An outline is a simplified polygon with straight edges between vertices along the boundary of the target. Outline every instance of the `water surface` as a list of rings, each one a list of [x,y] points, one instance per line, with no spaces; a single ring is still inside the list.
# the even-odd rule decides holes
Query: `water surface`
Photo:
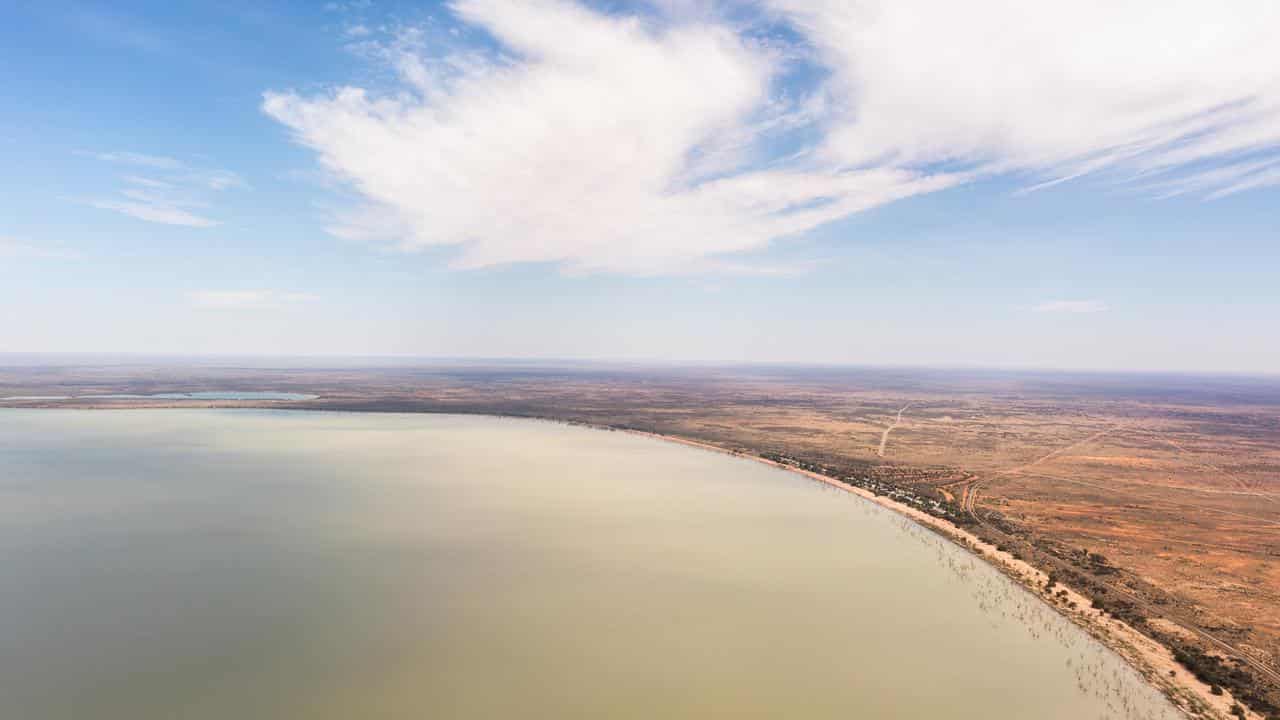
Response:
[[[210,410],[0,410],[0,693],[7,716],[33,720],[464,718],[938,718],[983,719],[1173,718],[1173,711],[1116,658],[982,563],[882,509],[799,476],[743,460],[629,435],[538,422],[475,417]]]
[[[301,400],[316,399],[318,395],[310,394],[270,391],[200,391],[194,392],[139,394],[109,394],[76,396],[82,399],[179,399],[202,400]]]
[[[0,400],[21,401],[89,399],[173,399],[196,400],[304,400],[317,399],[318,395],[298,393],[270,391],[199,391],[197,392],[184,392],[137,394],[124,393],[69,395],[21,395],[0,397]]]

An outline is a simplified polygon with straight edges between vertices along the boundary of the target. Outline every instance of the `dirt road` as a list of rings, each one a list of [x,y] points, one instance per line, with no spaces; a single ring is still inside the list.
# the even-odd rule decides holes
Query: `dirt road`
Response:
[[[888,426],[883,432],[880,441],[877,453],[878,457],[884,457],[888,438],[891,432],[899,426],[902,422],[902,415],[913,403],[908,403],[898,410],[896,418],[893,423]]]

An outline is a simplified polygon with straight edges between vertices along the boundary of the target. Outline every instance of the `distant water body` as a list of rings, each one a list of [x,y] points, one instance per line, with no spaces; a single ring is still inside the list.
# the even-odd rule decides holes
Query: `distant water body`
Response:
[[[102,394],[46,396],[14,396],[0,397],[0,400],[61,400],[84,399],[176,399],[199,400],[302,400],[316,399],[318,395],[267,391],[204,391],[202,392],[141,394]]]
[[[779,469],[637,436],[532,421],[478,417],[222,410],[0,410],[0,692],[6,715],[25,720],[559,718],[893,718],[1014,719],[1175,718],[1175,711],[1115,656],[986,565],[876,505]]]
[[[79,396],[83,398],[121,399],[181,399],[204,400],[299,400],[316,399],[316,395],[283,392],[261,391],[205,391],[203,392],[138,394],[112,394]]]

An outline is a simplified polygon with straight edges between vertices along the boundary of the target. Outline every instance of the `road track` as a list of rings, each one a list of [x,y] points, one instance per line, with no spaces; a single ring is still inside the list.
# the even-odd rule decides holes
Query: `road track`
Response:
[[[890,433],[902,424],[902,416],[905,411],[911,407],[912,403],[908,403],[897,411],[896,420],[883,431],[877,452],[878,457],[884,457],[888,438]]]

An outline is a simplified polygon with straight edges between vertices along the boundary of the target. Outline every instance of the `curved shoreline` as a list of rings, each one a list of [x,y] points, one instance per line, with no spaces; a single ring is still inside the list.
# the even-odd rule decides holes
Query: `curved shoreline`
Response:
[[[940,535],[990,565],[1118,655],[1188,717],[1209,720],[1233,720],[1230,709],[1236,701],[1226,689],[1218,696],[1173,658],[1171,650],[1120,620],[1092,608],[1088,597],[1058,582],[1054,590],[1067,592],[1060,602],[1045,594],[1046,573],[947,520],[841,480],[754,454],[679,436],[555,417],[462,411],[349,409],[334,407],[281,407],[280,401],[244,401],[214,401],[199,405],[162,402],[119,404],[81,403],[49,406],[0,405],[0,409],[54,410],[58,409],[139,410],[169,409],[208,410],[256,410],[417,415],[447,415],[543,421],[602,431],[620,432],[745,459],[797,474],[870,501]],[[1263,716],[1246,709],[1247,720],[1266,720]]]
[[[1107,618],[1101,611],[1093,609],[1087,597],[1058,581],[1054,591],[1064,590],[1066,594],[1061,603],[1047,598],[1044,590],[1048,575],[1027,562],[999,549],[957,525],[892,499],[828,476],[761,457],[682,437],[643,431],[577,423],[570,423],[596,429],[622,432],[750,460],[799,475],[849,493],[876,504],[939,534],[987,563],[1028,591],[1035,597],[1120,656],[1154,687],[1166,696],[1174,706],[1190,717],[1226,720],[1234,717],[1229,710],[1236,700],[1225,689],[1222,695],[1215,695],[1175,659],[1169,649],[1116,618]],[[1246,709],[1246,718],[1264,720],[1262,716]],[[1066,603],[1074,603],[1074,610]]]

